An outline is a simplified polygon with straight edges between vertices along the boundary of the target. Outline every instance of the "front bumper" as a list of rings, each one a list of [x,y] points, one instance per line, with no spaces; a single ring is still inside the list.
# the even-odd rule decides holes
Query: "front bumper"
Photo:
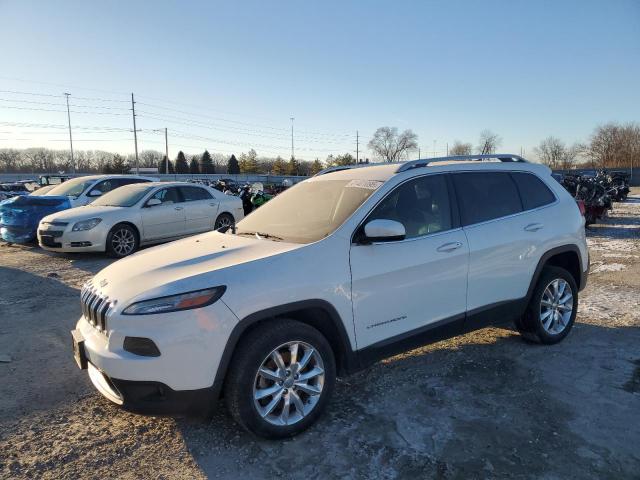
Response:
[[[40,247],[48,251],[65,252],[104,252],[106,249],[106,237],[108,232],[100,225],[90,230],[73,232],[70,226],[59,228],[52,226],[48,228],[41,224],[37,233],[38,243]]]
[[[96,389],[106,398],[128,411],[136,413],[152,415],[200,415],[208,413],[216,404],[220,389],[212,387],[194,390],[177,391],[159,382],[121,380],[109,377],[90,363],[88,367],[89,377]]]
[[[204,308],[154,315],[107,317],[107,332],[100,331],[88,322],[84,316],[77,322],[76,330],[83,339],[83,347],[89,367],[89,373],[93,384],[106,398],[128,410],[143,413],[164,414],[192,413],[213,405],[219,394],[222,386],[214,381],[224,348],[237,319],[222,301],[218,299],[216,303]],[[134,354],[124,349],[125,337],[141,337],[151,339],[159,349],[161,355],[152,357]]]

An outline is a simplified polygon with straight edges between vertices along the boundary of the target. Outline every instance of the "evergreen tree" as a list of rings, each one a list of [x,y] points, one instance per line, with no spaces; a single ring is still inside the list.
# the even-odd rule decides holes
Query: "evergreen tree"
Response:
[[[285,175],[287,171],[287,165],[281,156],[278,156],[275,161],[273,165],[272,171],[273,175]]]
[[[160,174],[165,174],[169,173],[167,170],[167,163],[166,158],[167,160],[166,154],[158,163],[157,167]]]
[[[185,174],[189,173],[189,166],[187,162],[186,158],[183,152],[179,151],[178,155],[175,162],[175,170],[177,174]]]
[[[168,173],[170,174],[174,174],[176,173],[175,169],[174,164],[171,160],[169,160],[168,165]]]
[[[211,156],[207,150],[205,150],[201,157],[200,164],[200,169],[201,173],[206,174],[211,174],[215,173],[215,168]]]
[[[240,173],[240,169],[238,161],[235,156],[235,155],[232,154],[228,161],[227,169],[227,173],[230,174],[238,174]]]
[[[104,162],[102,169],[102,173],[105,174],[113,174],[113,168],[110,160],[108,160]]]
[[[191,174],[196,174],[200,173],[200,167],[197,156],[192,156],[192,158],[189,165],[189,170]]]
[[[124,158],[118,154],[115,154],[110,164],[113,173],[118,174],[128,173],[129,169],[129,166]]]
[[[242,154],[239,162],[240,172],[243,173],[255,173],[258,171],[257,154],[254,149],[250,149],[247,154]]]
[[[297,160],[296,160],[294,156],[292,156],[287,166],[287,174],[290,175],[299,175],[299,164]]]
[[[319,172],[323,169],[323,164],[316,157],[316,159],[312,164],[310,170],[310,174],[313,175],[317,174]]]

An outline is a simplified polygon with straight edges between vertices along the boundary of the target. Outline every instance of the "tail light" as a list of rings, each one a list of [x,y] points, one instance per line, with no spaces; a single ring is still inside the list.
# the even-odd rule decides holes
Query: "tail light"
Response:
[[[576,200],[579,210],[582,216],[585,216],[586,212],[585,205],[583,200]]]

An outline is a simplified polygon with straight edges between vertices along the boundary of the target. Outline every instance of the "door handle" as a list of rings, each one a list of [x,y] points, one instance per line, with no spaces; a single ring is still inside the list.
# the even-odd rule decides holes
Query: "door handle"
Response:
[[[183,207],[177,206],[176,205],[175,210],[179,210],[177,211],[183,210]]]
[[[438,253],[439,252],[450,252],[462,247],[462,243],[460,242],[450,242],[442,245],[437,248]]]
[[[214,203],[210,203],[209,205],[213,207],[214,207],[218,204]]]
[[[545,226],[541,223],[532,223],[524,227],[524,229],[525,231],[534,232],[539,230],[543,228]]]

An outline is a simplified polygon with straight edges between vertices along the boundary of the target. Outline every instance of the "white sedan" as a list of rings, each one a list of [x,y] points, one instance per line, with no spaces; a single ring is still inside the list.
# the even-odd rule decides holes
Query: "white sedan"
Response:
[[[142,245],[154,244],[216,229],[228,228],[244,217],[242,203],[238,197],[225,195],[207,186],[181,182],[150,182],[124,186],[105,194],[89,205],[59,212],[43,218],[38,227],[38,242],[43,249],[60,252],[105,252],[117,258],[132,254]]]

